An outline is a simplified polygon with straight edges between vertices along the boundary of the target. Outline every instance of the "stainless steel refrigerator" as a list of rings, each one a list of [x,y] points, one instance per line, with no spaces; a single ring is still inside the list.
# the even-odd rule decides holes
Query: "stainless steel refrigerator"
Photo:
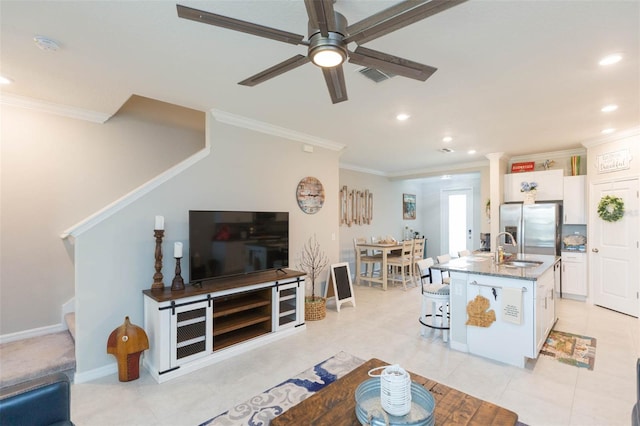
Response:
[[[532,204],[510,203],[500,205],[500,232],[506,231],[512,234],[516,239],[518,252],[528,254],[560,255],[561,243],[560,233],[561,229],[562,203],[538,203]],[[508,237],[500,237],[499,244],[503,246],[507,252],[514,253],[516,248],[509,245],[511,242]]]

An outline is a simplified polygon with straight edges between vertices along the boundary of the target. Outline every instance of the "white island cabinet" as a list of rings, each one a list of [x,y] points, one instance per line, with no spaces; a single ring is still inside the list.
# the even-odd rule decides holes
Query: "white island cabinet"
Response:
[[[520,255],[518,259],[536,262],[527,267],[514,266],[506,263],[497,265],[488,257],[472,255],[466,258],[455,259],[448,263],[434,267],[449,271],[451,277],[450,324],[450,344],[451,348],[523,368],[528,358],[535,359],[543,345],[556,320],[554,292],[555,279],[554,268],[556,257],[540,255]],[[477,321],[478,316],[483,318],[484,322]]]

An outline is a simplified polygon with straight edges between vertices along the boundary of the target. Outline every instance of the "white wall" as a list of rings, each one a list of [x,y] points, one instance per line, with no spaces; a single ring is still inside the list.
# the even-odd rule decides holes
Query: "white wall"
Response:
[[[29,330],[61,325],[61,306],[74,296],[73,248],[60,239],[60,233],[197,151],[204,147],[204,113],[165,104],[155,106],[174,116],[186,114],[190,121],[187,125],[159,121],[154,114],[136,115],[136,109],[126,108],[103,125],[2,104],[0,108],[1,131],[0,154],[0,335],[4,336]],[[93,270],[93,276],[105,274],[105,265],[100,259]],[[194,117],[200,121],[199,127],[193,123]],[[104,336],[99,336],[101,348]]]
[[[339,259],[337,239],[333,242],[330,235],[338,233],[338,152],[316,147],[313,154],[303,152],[302,144],[235,127],[210,120],[209,131],[211,147],[211,155],[84,233],[75,240],[76,266],[77,372],[81,374],[112,364],[115,359],[106,353],[106,340],[110,332],[122,323],[127,315],[135,325],[143,325],[143,290],[150,288],[153,280],[155,241],[153,237],[154,215],[165,216],[165,229],[163,274],[165,285],[169,285],[174,275],[175,264],[172,258],[173,243],[178,240],[185,243],[184,258],[188,259],[188,210],[200,209],[282,211],[290,211],[290,266],[295,269],[296,258],[306,240],[315,233],[321,246],[334,264]],[[299,209],[296,199],[296,190],[299,180],[307,176],[314,176],[323,183],[326,196],[324,207],[315,215],[307,215]],[[183,278],[188,279],[188,267],[183,267]]]
[[[385,177],[377,175],[344,169],[340,169],[340,178],[339,189],[346,185],[348,189],[369,190],[373,195],[373,219],[370,225],[343,225],[339,226],[340,238],[340,262],[350,262],[351,273],[355,273],[355,256],[353,238],[362,237],[369,239],[373,236],[385,236],[389,235],[399,240],[403,238],[403,230],[406,225],[422,234],[424,217],[421,207],[423,202],[420,192],[420,185],[415,181],[392,181]],[[416,220],[403,220],[402,209],[402,193],[416,194],[417,209]]]

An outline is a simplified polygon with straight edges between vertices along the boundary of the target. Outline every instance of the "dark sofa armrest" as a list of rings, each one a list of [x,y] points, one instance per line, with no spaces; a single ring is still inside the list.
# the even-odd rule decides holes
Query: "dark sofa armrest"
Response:
[[[68,376],[62,373],[57,373],[7,387],[0,391],[0,424],[4,426],[23,425],[73,425],[70,419],[70,382]]]

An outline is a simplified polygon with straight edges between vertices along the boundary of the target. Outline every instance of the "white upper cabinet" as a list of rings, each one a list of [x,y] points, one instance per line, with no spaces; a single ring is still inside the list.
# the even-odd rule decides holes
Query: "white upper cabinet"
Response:
[[[521,188],[521,182],[536,182],[538,185],[536,193],[536,201],[556,201],[563,200],[564,194],[564,172],[561,170],[551,170],[506,174],[504,177],[504,202],[522,202],[524,198]]]
[[[586,198],[585,194],[586,190],[586,178],[585,174],[580,176],[568,176],[564,177],[564,196],[563,200],[564,220],[564,224],[587,224],[586,218]]]

